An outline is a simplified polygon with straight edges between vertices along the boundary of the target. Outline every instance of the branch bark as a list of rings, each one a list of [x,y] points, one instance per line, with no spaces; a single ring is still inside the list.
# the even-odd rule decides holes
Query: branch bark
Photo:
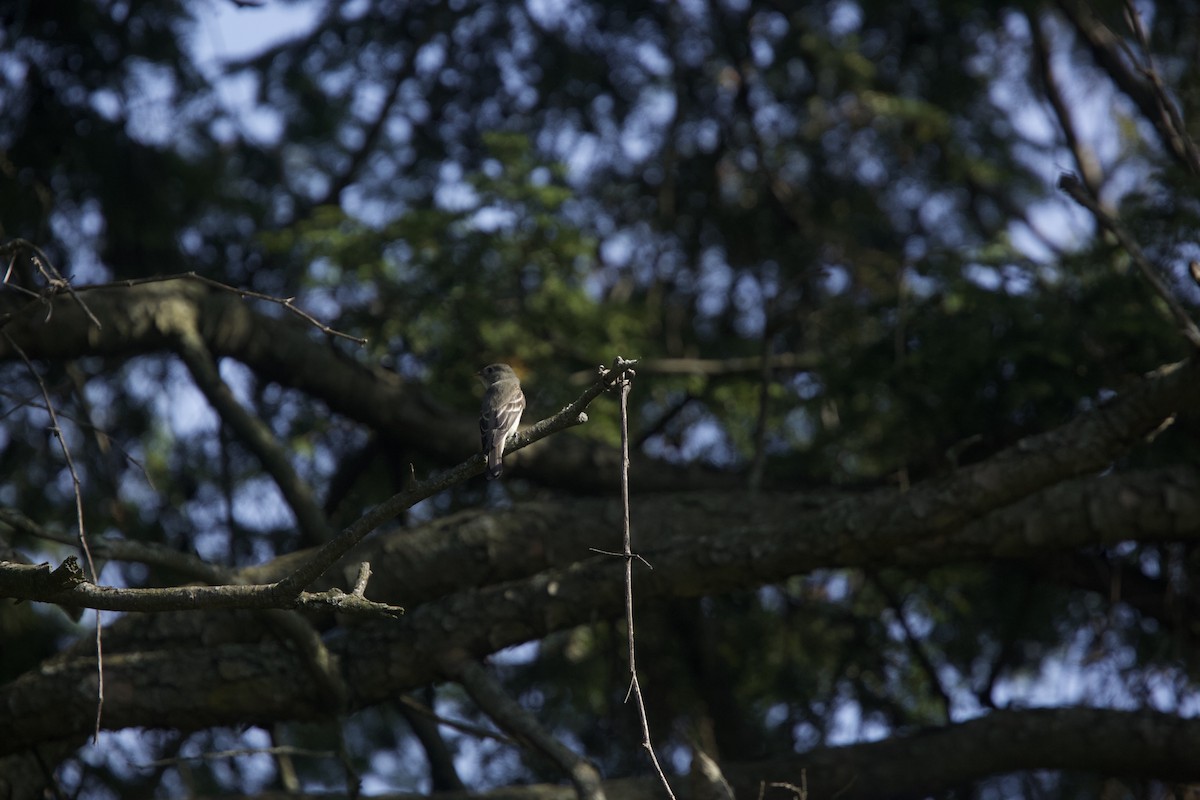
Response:
[[[768,583],[817,568],[893,563],[919,567],[993,558],[1031,558],[1085,545],[1129,540],[1200,540],[1200,473],[1175,469],[1126,477],[1111,475],[1068,482],[950,533],[937,532],[898,550],[882,538],[872,546],[844,549],[827,544],[839,534],[820,526],[821,511],[804,513],[797,497],[760,498],[764,508],[750,529],[725,528],[725,536],[697,536],[697,525],[721,528],[733,519],[722,497],[647,498],[635,515],[651,539],[643,550],[656,569],[639,577],[641,601],[667,596],[695,596]],[[106,723],[115,728],[138,725],[195,728],[244,720],[320,719],[327,711],[306,679],[303,658],[288,646],[267,639],[243,617],[165,615],[154,626],[135,616],[119,620],[108,628]],[[440,679],[436,666],[448,651],[478,656],[601,617],[618,618],[623,608],[620,561],[602,556],[543,570],[527,578],[478,588],[465,588],[419,605],[401,620],[363,623],[329,646],[342,665],[351,694],[347,706],[358,709],[393,697],[399,692]],[[11,753],[41,742],[86,736],[92,722],[86,704],[71,702],[95,680],[95,656],[81,649],[0,688],[0,753]],[[514,511],[507,535],[536,553],[533,537],[521,538],[527,522],[536,528],[547,524],[545,505]],[[598,501],[591,509],[572,505],[584,531],[598,537],[613,532]],[[381,551],[403,546],[398,541],[379,541]],[[220,640],[220,645],[197,647],[200,640]],[[474,560],[459,551],[460,565]]]

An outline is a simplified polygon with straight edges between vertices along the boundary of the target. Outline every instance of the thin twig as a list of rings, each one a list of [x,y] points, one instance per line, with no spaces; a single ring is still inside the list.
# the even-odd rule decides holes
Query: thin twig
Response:
[[[873,570],[866,570],[866,578],[882,595],[886,603],[890,606],[897,621],[904,633],[906,643],[918,666],[925,675],[942,708],[943,722],[952,723],[952,702],[949,694],[938,675],[936,665],[910,624],[904,610],[902,599],[893,592],[882,576]]]
[[[1200,174],[1200,150],[1189,134],[1187,126],[1177,105],[1167,91],[1160,73],[1154,65],[1147,34],[1142,16],[1132,0],[1125,0],[1125,13],[1126,21],[1141,49],[1143,57],[1140,61],[1122,38],[1119,41],[1129,60],[1150,83],[1162,114],[1165,118],[1163,122],[1180,146],[1181,156],[1185,159],[1193,174]]]
[[[90,431],[96,439],[103,439],[106,446],[115,448],[124,460],[135,466],[150,486],[154,488],[153,480],[140,460],[134,456],[125,448],[106,430],[98,426],[90,419],[81,419],[76,415],[59,410],[58,416],[72,422],[78,429]],[[7,398],[13,401],[13,408],[0,414],[0,421],[4,420],[21,408],[27,406],[32,408],[45,410],[45,406],[34,401],[37,392],[20,397],[16,393],[0,389],[0,397]]]
[[[51,424],[51,431],[58,441],[71,477],[75,501],[78,536],[79,543],[86,560],[93,583],[98,583],[98,576],[87,539],[84,520],[81,484],[71,453],[59,424],[55,410],[48,391],[43,380],[22,348],[4,330],[0,332],[23,361],[40,388]],[[101,613],[98,608],[95,614],[95,638],[97,658],[97,701],[95,722],[93,734],[93,743],[98,742],[104,701],[104,682]]]
[[[367,344],[367,339],[339,331],[321,322],[295,305],[295,297],[282,298],[228,285],[217,280],[200,275],[193,271],[169,275],[125,280],[86,287],[90,289],[123,286],[127,287],[144,284],[166,282],[174,280],[192,280],[219,290],[237,295],[242,298],[252,298],[277,304],[309,323],[326,335],[342,338],[363,346]]]
[[[502,744],[513,746],[517,745],[516,740],[502,733],[465,722],[449,718],[438,714],[426,705],[407,695],[401,695],[398,702],[414,712],[432,720],[438,725],[450,728],[477,738],[491,739]]]
[[[1062,92],[1055,76],[1051,59],[1052,48],[1048,33],[1036,14],[1031,10],[1026,12],[1026,18],[1032,34],[1032,51],[1042,82],[1042,87],[1054,113],[1086,187],[1092,195],[1098,197],[1103,183],[1103,171],[1095,155],[1087,146],[1079,134],[1072,115],[1070,104]]]
[[[630,460],[629,451],[628,398],[632,383],[633,370],[629,369],[620,377],[619,385],[622,455],[621,464],[621,491],[623,515],[623,556],[625,560],[624,578],[628,657],[630,676],[630,684],[627,698],[632,695],[638,712],[642,735],[642,747],[646,750],[654,768],[668,796],[673,800],[675,796],[660,764],[652,744],[646,708],[637,674],[633,601],[632,567],[635,556],[631,547],[629,472]]]
[[[95,556],[111,561],[134,562],[170,569],[192,578],[212,584],[231,583],[236,582],[233,571],[222,566],[207,562],[197,556],[157,543],[123,539],[101,537],[88,543]],[[76,539],[67,533],[49,529],[36,523],[15,509],[0,507],[0,523],[30,536],[65,545],[75,544]]]
[[[364,597],[366,588],[370,577],[372,573],[369,561],[362,561],[360,565],[359,571],[352,594],[358,597]]]
[[[45,301],[49,299],[59,292],[65,290],[79,306],[94,325],[98,328],[103,328],[99,320],[70,284],[41,249],[30,242],[18,238],[0,246],[0,254],[7,252],[12,256],[9,267],[4,278],[4,283],[12,288],[21,289],[24,293],[34,295]],[[39,271],[47,285],[41,293],[34,293],[27,289],[8,282],[16,256],[20,250],[27,250],[31,253],[29,259]]]
[[[1193,174],[1200,172],[1200,152],[1188,134],[1180,116],[1152,64],[1141,65],[1123,38],[1118,36],[1096,17],[1089,3],[1079,0],[1060,0],[1059,6],[1092,52],[1097,64],[1106,71],[1116,86],[1132,100],[1148,122],[1152,124],[1165,150]]]

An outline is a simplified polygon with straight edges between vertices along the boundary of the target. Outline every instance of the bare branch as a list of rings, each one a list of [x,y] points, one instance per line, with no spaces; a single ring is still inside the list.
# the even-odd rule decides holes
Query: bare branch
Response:
[[[194,555],[158,543],[102,537],[91,541],[90,548],[95,555],[108,560],[143,563],[149,565],[164,567],[210,584],[231,583],[236,582],[233,571],[205,561]],[[75,539],[67,534],[51,530],[34,522],[16,510],[0,507],[0,522],[27,535],[65,545],[75,544]]]
[[[333,534],[311,489],[293,469],[288,454],[263,422],[242,407],[220,376],[217,366],[198,333],[194,331],[184,331],[179,338],[178,351],[197,385],[218,413],[254,454],[275,482],[295,516],[297,524],[305,540],[314,545],[329,541]]]
[[[1053,73],[1051,58],[1052,47],[1045,26],[1033,11],[1026,11],[1026,17],[1033,36],[1032,49],[1045,94],[1050,103],[1085,185],[1093,197],[1099,198],[1103,180],[1103,174],[1095,154],[1080,137],[1068,104]]]
[[[384,604],[373,603],[359,596],[340,593],[307,594],[304,590],[367,534],[415,503],[481,472],[484,467],[484,455],[477,454],[456,467],[414,484],[373,509],[320,548],[290,574],[274,584],[181,587],[144,589],[119,589],[81,582],[65,592],[53,592],[45,588],[35,595],[5,595],[5,587],[0,579],[0,595],[109,610],[158,611],[209,608],[287,608],[325,606],[355,613],[395,615],[403,611]],[[609,388],[637,362],[616,358],[612,370],[607,370],[574,402],[555,415],[514,436],[510,450],[518,450],[563,429],[586,422],[585,408],[600,394]]]
[[[477,738],[488,739],[510,746],[516,746],[517,742],[508,736],[493,730],[439,715],[426,705],[407,695],[399,697],[399,703],[413,712],[433,721],[438,725],[445,726]]]
[[[635,555],[632,550],[629,481],[629,447],[628,398],[635,373],[629,369],[617,382],[620,400],[621,445],[622,451],[621,470],[622,531],[624,570],[624,594],[627,637],[628,664],[630,675],[629,696],[633,697],[639,719],[642,737],[641,746],[646,752],[668,796],[674,800],[674,794],[659,762],[653,747],[646,708],[637,673],[632,572],[632,566]]]
[[[489,715],[497,724],[526,746],[550,758],[570,779],[580,800],[604,800],[605,794],[601,787],[600,774],[592,764],[565,746],[543,727],[533,715],[508,695],[502,686],[479,664],[468,657],[446,659],[444,667],[448,674],[463,686],[483,711]]]
[[[478,454],[455,467],[437,474],[424,481],[417,481],[368,512],[342,531],[337,537],[320,548],[308,562],[277,584],[282,592],[297,591],[308,586],[352,547],[373,530],[418,502],[482,472],[485,467],[485,454]],[[611,387],[636,363],[617,357],[611,370],[607,370],[572,403],[553,416],[546,418],[511,438],[505,452],[515,452],[556,432],[587,422],[587,416],[584,410],[596,397]]]
[[[120,588],[97,585],[84,577],[72,555],[57,569],[51,570],[48,565],[32,566],[0,562],[0,597],[4,597],[115,611],[158,612],[186,610],[277,609],[296,609],[331,610],[365,616],[399,617],[405,612],[402,608],[372,601],[334,589],[317,593],[303,592],[295,594],[280,591],[277,584],[265,584],[204,586],[196,585],[161,588]]]
[[[1116,86],[1133,101],[1147,121],[1153,125],[1166,151],[1183,166],[1194,174],[1200,173],[1200,150],[1190,138],[1174,103],[1166,92],[1156,70],[1150,65],[1139,65],[1125,43],[1095,15],[1088,3],[1081,0],[1059,0],[1059,5],[1091,50],[1096,61],[1112,79]]]
[[[87,316],[96,329],[102,327],[99,320],[70,284],[61,274],[41,249],[26,240],[17,238],[0,246],[0,256],[10,254],[10,266],[4,277],[4,283],[12,288],[17,288],[26,294],[32,295],[45,302],[61,291],[66,291]],[[16,255],[22,251],[27,251],[30,260],[46,282],[45,288],[39,293],[34,293],[29,289],[8,283]]]
[[[282,298],[242,288],[235,287],[193,272],[126,280],[107,284],[98,284],[87,288],[94,289],[113,287],[128,287],[153,283],[160,283],[181,280],[192,281],[225,292],[234,294],[244,299],[251,298],[266,301],[279,305],[328,336],[342,338],[363,346],[367,344],[367,339],[351,335],[332,328],[296,306],[294,297]]]
[[[1195,347],[1200,349],[1200,330],[1171,290],[1160,278],[1136,240],[1116,216],[1104,209],[1073,174],[1065,173],[1059,177],[1058,188],[1092,213],[1100,224],[1111,231],[1118,241],[1165,304],[1184,337]]]
[[[51,424],[51,430],[58,441],[71,477],[76,509],[78,542],[86,559],[93,584],[98,581],[97,570],[89,547],[85,528],[81,484],[71,453],[59,424],[54,406],[44,382],[23,350],[8,335],[6,331],[0,330],[0,332],[25,364],[39,386]],[[93,733],[93,740],[98,742],[104,701],[104,678],[101,616],[98,609],[95,616],[95,641],[97,657],[97,696],[95,722]],[[80,305],[91,319],[95,319],[90,310],[81,301]]]

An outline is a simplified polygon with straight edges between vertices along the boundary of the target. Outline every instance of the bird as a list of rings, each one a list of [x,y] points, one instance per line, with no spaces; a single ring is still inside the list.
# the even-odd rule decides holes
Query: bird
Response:
[[[518,376],[508,364],[496,363],[484,367],[476,373],[486,387],[481,406],[480,427],[482,449],[487,458],[487,479],[493,480],[501,476],[503,469],[503,454],[507,438],[516,431],[526,404]]]

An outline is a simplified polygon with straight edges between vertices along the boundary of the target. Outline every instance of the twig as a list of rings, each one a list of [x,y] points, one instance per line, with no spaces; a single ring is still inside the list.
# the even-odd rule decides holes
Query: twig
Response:
[[[369,341],[365,338],[357,337],[337,330],[321,322],[295,305],[295,297],[282,298],[242,288],[234,287],[211,278],[200,275],[193,271],[169,275],[125,280],[86,287],[90,289],[123,286],[130,286],[184,279],[192,280],[216,289],[238,295],[241,299],[252,298],[277,304],[309,323],[326,335],[342,338],[363,346]]]
[[[626,557],[626,553],[622,552],[610,551],[593,547],[588,547],[589,551],[599,554],[622,558]],[[648,568],[653,570],[653,565],[648,561],[639,553],[633,553],[632,557],[640,561]]]
[[[81,484],[73,459],[58,421],[56,412],[48,391],[43,380],[22,348],[4,330],[0,332],[23,361],[40,388],[51,424],[51,431],[58,441],[71,477],[76,509],[76,515],[79,544],[87,562],[92,582],[98,583],[97,571],[88,543],[85,528]],[[95,639],[97,655],[97,701],[95,722],[93,734],[93,743],[98,742],[104,701],[104,682],[101,613],[97,608],[95,616]]]
[[[367,584],[372,573],[369,562],[363,561],[360,565],[359,571],[352,594],[358,597],[364,597]]]
[[[108,283],[89,285],[86,289],[98,289],[131,286],[180,280],[191,280],[215,289],[237,295],[243,299],[250,298],[277,304],[327,335],[345,339],[362,346],[367,343],[367,339],[339,331],[325,324],[295,305],[296,296],[283,298],[229,285],[211,278],[190,272],[116,281]],[[95,325],[100,328],[100,322],[77,294],[72,286],[60,277],[54,279],[35,259],[35,263],[50,283],[42,293],[33,292],[16,284],[9,283],[7,272],[4,278],[4,284],[32,297],[36,301],[46,302],[60,290],[67,290]],[[0,246],[0,255],[11,252],[13,260],[18,249],[25,246],[40,254],[40,250],[24,240],[15,240]],[[0,317],[0,325],[4,324],[12,317],[11,313]],[[11,258],[8,273],[12,271]]]
[[[1092,213],[1100,224],[1114,235],[1158,295],[1165,303],[1184,337],[1196,348],[1200,350],[1200,330],[1171,291],[1159,277],[1135,239],[1125,228],[1118,218],[1108,213],[1087,191],[1077,176],[1065,172],[1059,177],[1058,188]]]
[[[1051,45],[1047,34],[1034,11],[1028,10],[1025,15],[1032,34],[1032,50],[1046,96],[1051,106],[1086,187],[1093,195],[1098,197],[1103,181],[1102,169],[1094,153],[1088,148],[1079,135],[1067,101],[1063,94],[1055,77],[1051,60]]]
[[[647,752],[654,768],[668,796],[673,800],[675,796],[659,762],[652,744],[645,704],[637,674],[633,601],[632,566],[635,555],[631,547],[629,472],[630,459],[629,452],[628,398],[634,374],[633,369],[627,369],[621,377],[617,387],[619,389],[622,451],[621,466],[621,491],[623,515],[623,541],[625,605],[630,683],[627,698],[632,695],[638,712],[642,735],[641,745]]]
[[[135,562],[174,570],[194,579],[203,581],[210,584],[235,583],[234,572],[222,566],[209,563],[197,556],[156,543],[102,537],[89,543],[90,548],[97,557],[113,561]],[[49,529],[34,522],[15,509],[0,507],[0,523],[33,537],[68,545],[75,543],[75,539],[68,534]]]
[[[1119,41],[1130,61],[1150,83],[1162,114],[1165,118],[1162,123],[1180,144],[1181,152],[1193,174],[1200,174],[1200,151],[1191,137],[1178,107],[1167,91],[1159,72],[1153,63],[1148,37],[1141,14],[1132,0],[1125,0],[1125,13],[1126,21],[1134,35],[1142,51],[1142,64],[1123,39]]]
[[[438,722],[433,719],[427,708],[420,711],[402,702],[397,708],[424,752],[428,771],[430,793],[457,791],[465,792],[467,788],[459,774],[452,750],[441,730]],[[425,686],[423,694],[429,703],[434,702],[433,686]],[[420,701],[401,694],[402,699],[408,700],[415,706],[425,706]],[[516,748],[521,745],[505,736],[506,745]]]
[[[1128,48],[1128,44],[1096,17],[1089,4],[1080,0],[1060,0],[1059,5],[1088,47],[1101,68],[1106,71],[1117,87],[1133,101],[1148,122],[1152,124],[1165,150],[1193,174],[1200,172],[1200,152],[1187,133],[1177,109],[1162,85],[1161,79],[1151,64],[1141,65]]]
[[[807,800],[808,796],[806,769],[801,769],[801,786],[798,787],[793,784],[785,782],[770,782],[760,781],[759,794],[758,796],[759,800],[763,800],[766,787],[784,789],[790,791],[796,800]]]
[[[101,323],[82,299],[76,293],[70,282],[65,279],[41,249],[27,240],[18,238],[0,246],[0,254],[7,253],[11,254],[10,264],[3,281],[11,287],[20,289],[27,294],[36,294],[25,288],[8,282],[17,253],[22,249],[30,251],[29,259],[39,271],[47,285],[43,291],[35,295],[44,302],[60,291],[65,290],[79,306],[92,323],[98,328],[102,328]]]
[[[146,480],[149,485],[154,488],[153,481],[142,462],[131,454],[106,430],[98,426],[90,419],[81,419],[76,415],[59,410],[58,416],[71,422],[79,429],[90,431],[97,440],[103,440],[106,447],[115,447],[124,460],[134,465]],[[27,406],[33,408],[45,410],[45,406],[34,401],[37,392],[22,397],[13,392],[0,389],[0,396],[12,400],[13,408],[0,414],[0,420],[4,420],[14,413],[21,407]]]
[[[593,765],[560,742],[540,724],[536,717],[508,695],[502,686],[479,663],[463,655],[444,665],[448,673],[462,685],[483,711],[524,745],[550,758],[570,779],[580,800],[605,800],[599,772]]]
[[[406,695],[402,695],[399,699],[400,703],[415,713],[431,719],[439,725],[448,727],[475,737],[490,739],[506,745],[516,745],[517,741],[502,733],[465,722],[448,718],[440,715],[427,706]]]

